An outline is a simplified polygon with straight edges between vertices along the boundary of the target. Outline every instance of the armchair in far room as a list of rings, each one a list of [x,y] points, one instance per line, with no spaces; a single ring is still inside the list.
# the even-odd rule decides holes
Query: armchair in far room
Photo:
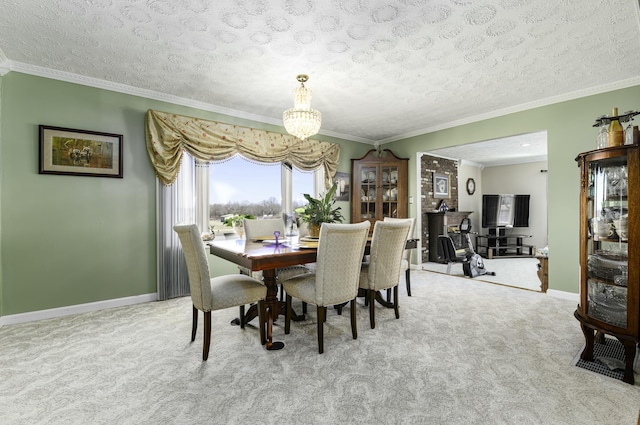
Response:
[[[403,256],[401,266],[401,270],[405,272],[406,287],[408,296],[411,296],[410,278],[411,258],[412,249],[405,249],[403,252]],[[416,218],[397,218],[385,217],[383,221],[387,221],[391,222],[398,221],[410,221],[410,226],[409,231],[407,236],[407,240],[414,238],[414,233]]]
[[[466,254],[466,250],[456,250],[453,240],[447,235],[438,235],[438,242],[439,250],[444,260],[447,264],[447,269],[446,273],[450,275],[452,264],[457,263],[461,264],[467,260]]]

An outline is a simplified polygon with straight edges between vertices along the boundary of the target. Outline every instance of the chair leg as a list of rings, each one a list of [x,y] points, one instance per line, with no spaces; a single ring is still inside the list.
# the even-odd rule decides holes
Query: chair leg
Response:
[[[203,357],[203,361],[207,361],[210,347],[211,331],[211,311],[209,311],[204,313],[204,334]]]
[[[398,303],[399,299],[398,294],[398,285],[397,285],[393,287],[394,302],[393,300],[393,302],[396,319],[399,319],[399,307]]]
[[[370,323],[371,329],[375,329],[375,295],[376,291],[371,289],[368,290],[369,305]]]
[[[191,341],[193,342],[195,339],[197,329],[198,317],[198,310],[195,306],[191,306],[193,307],[192,316],[192,330]]]
[[[351,316],[351,323],[352,333],[353,339],[357,339],[357,330],[356,309],[356,300],[355,298],[350,302]]]
[[[266,339],[265,326],[266,322],[265,318],[264,303],[263,301],[259,301],[258,304],[258,309],[259,327],[261,344],[264,345],[266,344]]]
[[[286,297],[286,301],[285,322],[285,334],[289,334],[290,332],[290,325],[292,314],[292,308],[291,304],[292,302],[292,298],[291,296],[287,294]]]
[[[334,308],[338,311],[337,312],[338,315],[342,315],[342,311],[343,307],[347,304],[347,302],[339,304],[335,305],[334,304]]]
[[[317,306],[317,334],[318,340],[319,354],[322,354],[324,352],[323,339],[323,330],[324,322],[326,319],[326,311],[325,307],[321,306]]]
[[[405,273],[406,281],[406,285],[408,296],[411,296],[410,277],[410,268],[407,268],[407,269]]]
[[[243,329],[245,328],[245,307],[246,306],[243,305],[239,306],[239,316],[240,328]]]

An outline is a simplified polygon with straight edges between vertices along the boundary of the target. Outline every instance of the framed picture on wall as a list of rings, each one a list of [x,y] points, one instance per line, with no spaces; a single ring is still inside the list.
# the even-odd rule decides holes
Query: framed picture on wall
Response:
[[[335,177],[334,182],[337,186],[335,196],[336,201],[349,201],[350,197],[350,174],[342,172],[337,172]]]
[[[123,178],[123,159],[122,155],[123,143],[123,135],[41,125],[39,125],[39,174],[51,174]]]
[[[434,198],[450,198],[450,184],[449,175],[436,173],[433,173],[433,188]]]

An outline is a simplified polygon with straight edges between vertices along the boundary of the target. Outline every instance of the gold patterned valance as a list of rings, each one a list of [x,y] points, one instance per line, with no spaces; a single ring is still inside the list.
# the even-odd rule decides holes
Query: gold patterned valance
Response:
[[[222,123],[152,110],[148,110],[145,119],[145,128],[147,149],[153,166],[160,181],[166,185],[173,184],[179,171],[183,149],[197,159],[205,161],[217,161],[226,159],[238,154],[255,161],[272,163],[277,162],[289,162],[301,170],[310,171],[323,166],[325,173],[325,187],[329,188],[338,167],[340,146],[334,143],[311,140],[301,140],[293,136]]]

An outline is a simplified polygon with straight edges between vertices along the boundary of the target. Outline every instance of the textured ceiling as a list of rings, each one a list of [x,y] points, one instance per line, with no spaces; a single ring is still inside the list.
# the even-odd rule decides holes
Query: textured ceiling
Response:
[[[530,162],[547,161],[547,131],[541,131],[533,133],[512,136],[503,138],[472,143],[434,150],[426,153],[455,160],[463,160],[479,166],[487,167],[507,165]]]
[[[322,133],[370,143],[383,142],[546,103],[640,83],[640,25],[638,0],[263,0],[4,0],[0,1],[0,72],[11,70],[66,79],[97,86],[165,96],[160,98],[281,125],[282,111],[292,106],[291,90],[297,85],[296,74],[310,74],[308,85],[314,92],[312,106],[323,113]]]

